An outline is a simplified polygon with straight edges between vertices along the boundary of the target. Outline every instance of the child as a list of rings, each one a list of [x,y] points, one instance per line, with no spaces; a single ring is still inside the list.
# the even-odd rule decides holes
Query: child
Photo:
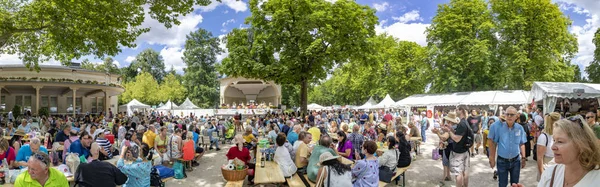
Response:
[[[489,129],[492,128],[492,124],[496,123],[494,118],[489,118],[488,123],[488,128],[483,131],[483,143],[485,147],[485,150],[484,150],[489,160],[489,147],[492,141],[493,140],[488,140],[487,135],[488,137],[489,131]],[[497,178],[497,173],[495,169],[494,172],[493,179],[496,180]]]

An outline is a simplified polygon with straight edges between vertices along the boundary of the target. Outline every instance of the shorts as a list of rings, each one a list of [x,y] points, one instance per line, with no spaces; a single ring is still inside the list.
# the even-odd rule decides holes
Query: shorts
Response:
[[[482,143],[482,135],[480,134],[475,133],[474,136],[475,141],[474,139],[475,144],[476,143],[480,143],[478,144]]]
[[[448,167],[449,167],[449,159],[444,152],[443,150],[442,152],[442,162],[443,166]]]
[[[196,147],[195,152],[196,153],[203,153],[204,151],[204,149],[200,147]]]
[[[450,164],[450,171],[451,175],[458,175],[463,172],[467,171],[469,169],[470,161],[470,156],[468,151],[463,153],[457,153],[452,151],[450,155],[450,160],[449,158]]]

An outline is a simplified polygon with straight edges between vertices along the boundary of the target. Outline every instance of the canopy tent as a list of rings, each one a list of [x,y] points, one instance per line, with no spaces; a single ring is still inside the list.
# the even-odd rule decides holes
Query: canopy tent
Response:
[[[169,101],[162,106],[156,109],[159,110],[171,110],[177,108],[178,106],[174,103],[169,100],[167,100]]]
[[[385,109],[389,108],[396,104],[394,100],[391,98],[389,94],[387,94],[383,100],[376,105],[375,105],[370,108],[378,109],[382,108]]]
[[[526,91],[520,90],[499,90],[495,91],[464,92],[444,94],[419,94],[410,96],[395,103],[398,106],[419,107],[428,106],[447,106],[470,105],[519,105],[528,103],[527,99],[529,95]]]
[[[357,107],[357,109],[369,109],[373,106],[377,104],[377,103],[371,96],[368,101],[364,104],[361,106]]]
[[[165,104],[161,102],[162,103],[159,103],[158,107],[161,107],[165,105]]]
[[[142,103],[135,99],[134,99],[127,104],[119,106],[119,110],[122,111],[127,111],[127,113],[130,117],[133,114],[134,110],[139,109],[151,108],[150,106]]]
[[[310,110],[319,110],[326,109],[326,107],[324,107],[315,103],[310,103],[312,104],[307,105],[307,109]]]
[[[578,83],[552,82],[534,82],[530,93],[528,101],[542,102],[543,106],[543,112],[547,113],[549,112],[553,112],[556,106],[557,102],[557,98],[578,99],[583,99],[600,98],[600,84]]]
[[[197,109],[200,107],[198,107],[192,103],[189,99],[190,98],[186,98],[186,100],[179,106],[175,108],[178,109]]]

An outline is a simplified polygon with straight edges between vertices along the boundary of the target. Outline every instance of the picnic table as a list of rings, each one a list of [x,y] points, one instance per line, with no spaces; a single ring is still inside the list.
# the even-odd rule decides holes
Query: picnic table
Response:
[[[260,151],[256,151],[256,161],[255,174],[254,183],[257,184],[278,183],[283,183],[286,181],[282,172],[277,162],[271,161],[265,161],[265,167],[261,167],[261,161],[262,155]]]

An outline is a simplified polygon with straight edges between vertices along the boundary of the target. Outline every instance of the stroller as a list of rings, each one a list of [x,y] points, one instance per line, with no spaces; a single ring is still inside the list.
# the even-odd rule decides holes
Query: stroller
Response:
[[[226,122],[224,126],[225,130],[223,142],[224,145],[227,141],[230,145],[231,144],[233,139],[235,135],[235,127],[232,123],[228,122]]]

